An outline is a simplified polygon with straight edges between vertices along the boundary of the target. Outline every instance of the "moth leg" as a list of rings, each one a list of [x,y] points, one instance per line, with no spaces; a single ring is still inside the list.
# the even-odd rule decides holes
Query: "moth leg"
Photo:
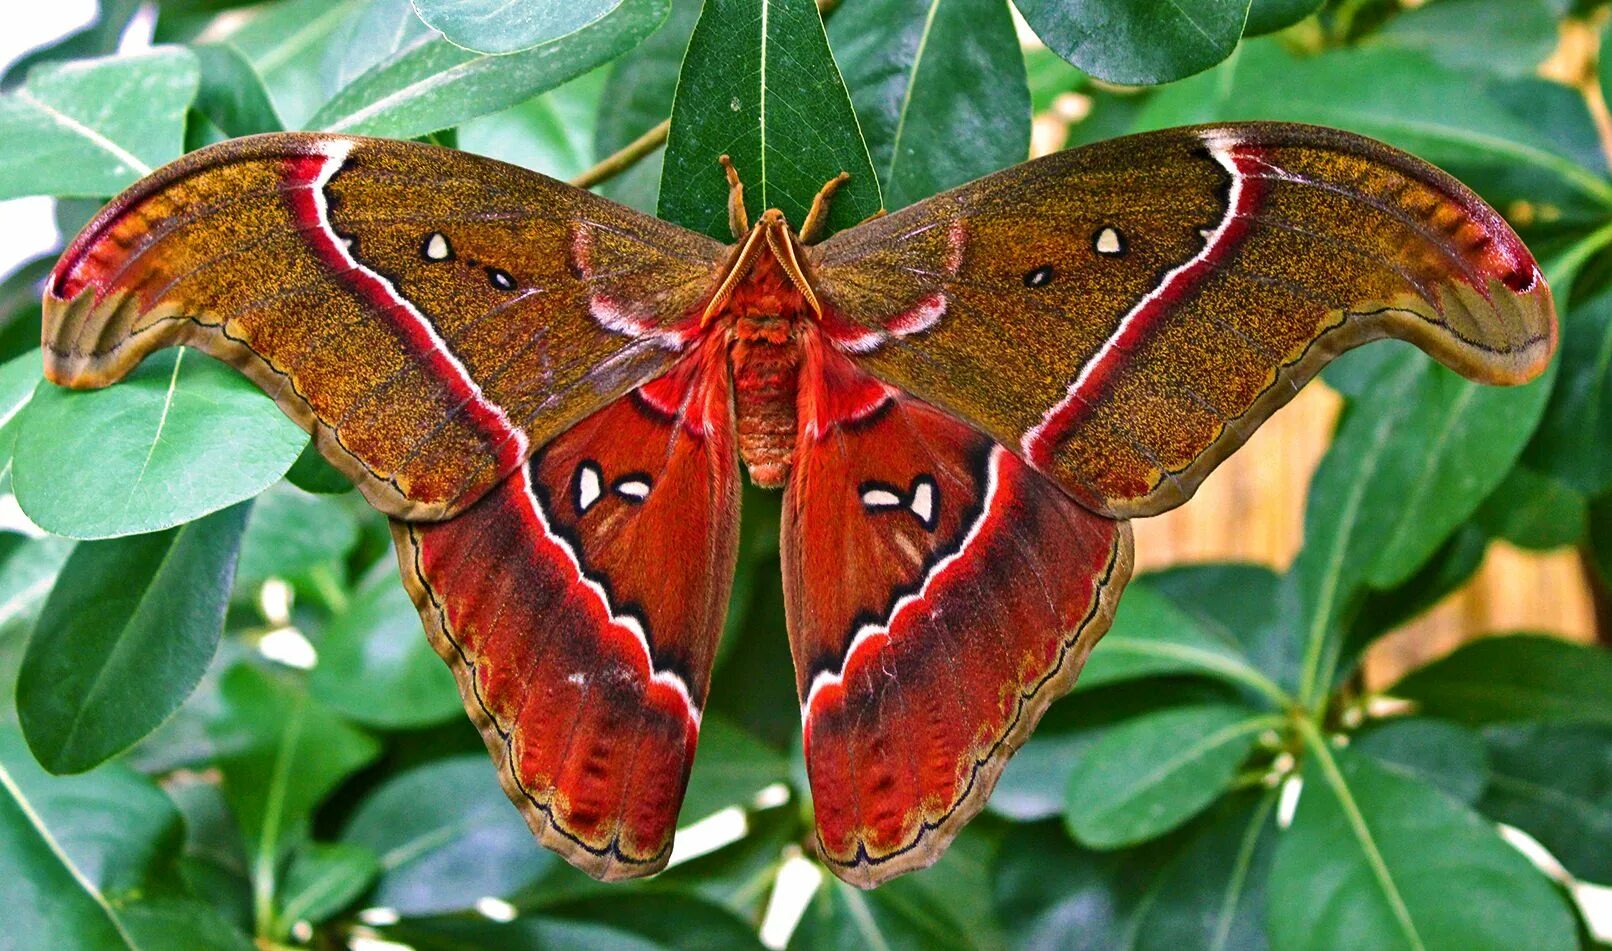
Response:
[[[851,177],[848,172],[843,171],[826,182],[815,196],[806,218],[799,231],[800,241],[805,244],[813,243],[826,220],[830,203],[834,194]]]
[[[742,239],[750,230],[743,197],[744,191],[742,182],[728,154],[723,154],[718,158],[724,169],[729,187],[728,206],[728,213],[730,228],[735,239]]]

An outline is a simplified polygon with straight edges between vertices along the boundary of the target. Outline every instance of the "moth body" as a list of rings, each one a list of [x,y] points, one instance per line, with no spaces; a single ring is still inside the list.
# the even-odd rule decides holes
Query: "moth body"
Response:
[[[738,449],[753,483],[763,488],[782,488],[788,479],[797,436],[797,398],[801,361],[801,330],[809,309],[803,296],[789,280],[775,255],[765,250],[754,257],[745,276],[735,286],[715,324],[728,339],[729,369],[732,378]]]

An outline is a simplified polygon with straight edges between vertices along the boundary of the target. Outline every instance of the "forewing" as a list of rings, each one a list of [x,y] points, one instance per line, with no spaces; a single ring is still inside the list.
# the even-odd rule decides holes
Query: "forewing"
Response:
[[[786,495],[782,550],[788,620],[803,711],[804,743],[822,859],[841,877],[864,888],[934,861],[984,803],[1011,754],[1025,741],[1049,702],[1069,690],[1087,654],[1106,629],[1132,564],[1129,524],[1092,514],[993,440],[927,404],[887,390],[837,421],[807,428]]]
[[[1409,340],[1458,371],[1483,382],[1518,383],[1540,372],[1555,346],[1556,330],[1550,292],[1530,253],[1497,213],[1450,176],[1406,154],[1352,134],[1296,124],[1253,123],[1176,129],[1128,137],[1057,154],[1010,169],[840,234],[812,250],[811,258],[829,335],[877,375],[956,413],[1002,442],[1096,512],[1129,517],[1154,514],[1185,501],[1205,476],[1336,354],[1385,335]]]
[[[133,186],[101,212],[71,244],[51,276],[45,298],[44,351],[47,377],[72,387],[100,387],[119,380],[153,349],[190,345],[235,364],[277,400],[378,508],[398,518],[441,518],[462,509],[571,424],[667,368],[693,337],[697,312],[725,250],[714,242],[527,170],[447,149],[405,142],[295,132],[233,140],[190,154]]]
[[[725,615],[737,551],[738,485],[724,354],[718,349],[711,364],[697,351],[669,375],[611,404],[559,437],[463,513],[442,523],[392,522],[402,573],[436,648],[456,675],[468,711],[482,732],[506,790],[542,842],[594,877],[609,879],[648,875],[665,865],[694,752],[713,659]]]

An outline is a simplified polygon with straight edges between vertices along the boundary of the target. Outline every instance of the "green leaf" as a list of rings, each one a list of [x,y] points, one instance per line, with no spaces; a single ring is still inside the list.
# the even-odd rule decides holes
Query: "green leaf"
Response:
[[[1269,883],[1268,919],[1272,946],[1288,949],[1407,948],[1429,951],[1504,951],[1523,946],[1541,951],[1577,948],[1573,919],[1561,894],[1523,855],[1504,842],[1490,824],[1455,800],[1423,784],[1379,766],[1350,750],[1332,750],[1313,729],[1308,738],[1303,791],[1292,825],[1279,840]]]
[[[1402,774],[1419,780],[1467,804],[1475,803],[1489,782],[1490,770],[1482,739],[1473,731],[1451,722],[1426,717],[1398,717],[1369,727],[1352,739],[1351,748]]]
[[[1469,75],[1441,66],[1412,51],[1388,49],[1342,49],[1298,60],[1270,39],[1246,43],[1237,56],[1212,72],[1157,92],[1143,111],[1140,128],[1159,128],[1195,122],[1260,119],[1306,122],[1343,128],[1377,138],[1441,166],[1496,203],[1513,198],[1555,204],[1599,217],[1612,202],[1612,186],[1601,171],[1584,167],[1528,124],[1486,96]]]
[[[1321,8],[1326,0],[1252,0],[1244,30],[1244,36],[1257,36],[1283,29],[1306,18]]]
[[[309,676],[309,690],[315,698],[354,721],[379,728],[393,729],[422,726],[461,716],[463,706],[451,672],[436,654],[422,630],[419,613],[396,577],[395,566],[384,562],[376,566],[356,592],[345,611],[330,621],[316,641],[320,660]]]
[[[253,894],[253,909],[259,935],[268,933],[274,925],[283,859],[307,840],[313,811],[339,783],[378,755],[378,745],[369,736],[349,726],[311,698],[294,677],[265,672],[245,663],[228,670],[221,682],[222,711],[209,726],[217,744],[232,751],[214,761],[222,776],[224,793],[247,845]]]
[[[1488,550],[1489,536],[1474,523],[1470,522],[1457,530],[1437,553],[1416,573],[1392,589],[1372,592],[1366,597],[1350,623],[1343,642],[1343,657],[1356,658],[1374,641],[1424,612],[1467,583],[1480,568]]]
[[[1440,0],[1401,13],[1368,38],[1367,43],[1416,50],[1445,66],[1465,70],[1516,76],[1530,74],[1550,55],[1558,42],[1556,17],[1543,0]]]
[[[241,136],[282,130],[284,126],[269,97],[262,79],[247,58],[235,48],[227,45],[204,44],[190,48],[200,67],[200,84],[194,107],[226,136]]]
[[[1561,375],[1542,422],[1523,457],[1533,467],[1588,495],[1598,495],[1612,488],[1612,292],[1604,292],[1570,307],[1562,323],[1562,341],[1557,359]]]
[[[251,949],[251,944],[206,906],[186,895],[175,861],[183,833],[179,812],[155,784],[126,767],[114,765],[80,777],[52,778],[35,767],[19,735],[0,725],[0,868],[0,906],[6,909],[5,938],[8,948],[177,950],[190,948]]]
[[[1229,705],[1200,705],[1151,713],[1119,724],[1107,732],[1074,767],[1067,784],[1067,825],[1077,840],[1094,848],[1116,848],[1156,838],[1201,812],[1226,789],[1262,731],[1280,726],[1280,718]]]
[[[25,540],[9,553],[0,564],[0,626],[30,622],[50,592],[58,575],[76,545],[70,540],[49,536]]]
[[[514,53],[555,41],[592,25],[622,5],[625,0],[575,0],[565,3],[511,3],[506,0],[413,0],[413,6],[421,19],[456,45],[478,52],[500,54]]]
[[[379,869],[376,857],[369,849],[349,844],[309,843],[296,854],[288,868],[280,897],[281,905],[278,915],[280,932],[288,933],[297,922],[321,923],[356,901],[375,879]]]
[[[471,52],[430,33],[380,62],[337,92],[308,122],[309,127],[344,133],[410,138],[449,128],[473,117],[498,112],[593,69],[629,49],[654,30],[666,16],[669,0],[625,0],[605,17],[575,33],[520,53],[499,56]]]
[[[1024,62],[1008,6],[998,0],[878,0],[845,5],[829,22],[828,37],[839,62],[882,190],[885,207],[894,210],[1026,159],[1030,140],[1030,102]]]
[[[0,184],[0,200],[27,195],[109,196],[181,154],[186,110],[197,93],[199,75],[196,60],[189,50],[159,47],[143,54],[42,65],[31,72],[22,87],[0,96]]]
[[[249,505],[241,505],[173,530],[77,546],[63,568],[42,611],[20,673],[17,691],[19,717],[31,748],[43,766],[55,773],[83,772],[128,747],[164,721],[196,686],[217,648]]]
[[[844,170],[852,176],[835,195],[828,220],[828,232],[848,227],[880,210],[880,188],[849,98],[831,54],[820,17],[812,0],[708,0],[692,37],[679,82],[663,171],[658,216],[724,240],[732,240],[726,213],[728,188],[718,157],[729,154],[745,187],[746,204],[753,221],[765,210],[778,207],[796,227],[803,223],[813,198],[824,184]]]
[[[1521,720],[1537,720],[1569,723],[1612,724],[1612,652],[1547,636],[1513,635],[1474,640],[1444,658],[1411,672],[1387,691],[1390,695],[1414,701],[1421,713],[1469,724],[1481,724]]]
[[[1603,586],[1612,587],[1612,495],[1602,497],[1592,504],[1589,513],[1589,537],[1588,554],[1599,576],[1599,581]]]
[[[152,356],[117,386],[81,393],[42,383],[23,415],[15,449],[14,482],[19,504],[34,522],[54,534],[92,539],[153,532],[179,525],[257,495],[285,474],[309,439],[269,398],[238,373],[198,352],[176,348]]]
[[[1305,544],[1293,566],[1303,595],[1305,659],[1301,698],[1310,705],[1329,690],[1339,652],[1342,626],[1365,587],[1390,588],[1414,574],[1503,479],[1538,421],[1554,371],[1523,387],[1504,389],[1469,382],[1404,346],[1382,365],[1367,396],[1354,400],[1313,480],[1306,506]]]
[[[1015,0],[1016,7],[1043,42],[1065,59],[1089,73],[1110,82],[1133,85],[1166,83],[1201,71],[1226,58],[1236,48],[1249,13],[1250,0],[1197,0],[1191,3],[1134,0]]]
[[[1132,939],[1131,922],[1153,870],[1166,858],[1173,843],[1167,841],[1124,852],[1101,852],[1085,850],[1069,840],[1062,829],[1053,823],[1015,824],[1004,838],[992,869],[992,889],[995,911],[1013,947],[1051,951],[1105,951],[1128,946]]]
[[[121,37],[141,5],[142,0],[103,0],[95,5],[99,9],[91,24],[56,41],[30,50],[6,65],[0,76],[0,88],[8,92],[14,89],[34,67],[47,62],[84,59],[112,54],[117,51]]]
[[[352,482],[323,458],[316,446],[310,441],[287,472],[285,478],[303,491],[316,494],[341,494],[353,489]]]
[[[688,893],[653,890],[636,890],[549,901],[532,908],[521,907],[519,917],[509,922],[494,922],[477,912],[405,921],[381,932],[386,938],[406,943],[422,951],[474,948],[496,948],[511,951],[548,951],[553,948],[606,949],[705,951],[758,951],[762,948],[752,927],[727,909]]]
[[[1482,731],[1493,765],[1492,782],[1478,808],[1491,817],[1525,831],[1545,846],[1572,875],[1594,882],[1612,882],[1612,853],[1606,846],[1612,839],[1612,728],[1600,726],[1523,724],[1489,726]]]
[[[1280,687],[1284,695],[1283,703],[1290,702],[1285,694],[1298,688],[1300,646],[1293,634],[1300,598],[1292,575],[1278,575],[1266,565],[1239,563],[1181,565],[1145,576],[1144,584],[1169,599],[1175,608],[1222,643],[1235,644],[1252,665]]]
[[[673,0],[669,17],[663,25],[643,43],[613,63],[599,104],[594,143],[595,159],[614,154],[670,117],[679,75],[692,32],[700,14],[703,0]],[[600,194],[653,214],[658,195],[664,152],[664,145],[623,173],[599,187]]]
[[[470,120],[459,128],[459,148],[522,166],[561,179],[572,179],[593,164],[593,123],[597,115],[605,77],[604,70],[595,70],[554,90],[499,113]]]
[[[479,897],[508,897],[532,883],[561,862],[554,854],[537,846],[525,822],[499,786],[497,765],[482,753],[438,760],[393,777],[363,800],[342,835],[343,842],[365,847],[379,858],[380,875],[370,899],[377,905],[393,908],[407,916],[419,916],[470,908]]]
[[[1582,494],[1555,477],[1538,472],[1525,463],[1514,466],[1499,487],[1486,499],[1473,516],[1476,523],[1492,537],[1502,538],[1520,547],[1542,551],[1575,544],[1585,533],[1588,517],[1588,501]]]
[[[10,479],[16,434],[20,428],[20,415],[31,399],[40,381],[40,352],[36,349],[12,359],[0,366],[0,478]]]
[[[747,806],[758,791],[771,784],[788,781],[789,762],[785,756],[720,715],[712,714],[702,720],[699,741],[679,821],[684,824],[701,819],[729,806]]]
[[[315,568],[344,558],[359,541],[359,522],[350,506],[334,497],[311,495],[282,484],[271,488],[257,499],[241,545],[240,558],[236,575],[238,588],[253,588],[271,577],[290,578]]]
[[[1201,622],[1176,606],[1172,600],[1153,588],[1145,576],[1131,585],[1116,614],[1113,625],[1089,657],[1076,686],[1080,689],[1091,689],[1126,680],[1174,674],[1193,674],[1210,676],[1253,689],[1279,706],[1285,702],[1285,694],[1251,664],[1238,643],[1220,626]]]
[[[329,61],[338,39],[354,29],[372,7],[366,0],[283,0],[256,4],[206,24],[205,33],[209,41],[227,43],[243,53],[261,77],[275,109],[287,128],[305,128],[308,118],[324,103],[335,86],[335,63]],[[406,6],[407,0],[401,0],[409,19],[418,22]],[[375,29],[370,35],[388,36],[385,30]]]

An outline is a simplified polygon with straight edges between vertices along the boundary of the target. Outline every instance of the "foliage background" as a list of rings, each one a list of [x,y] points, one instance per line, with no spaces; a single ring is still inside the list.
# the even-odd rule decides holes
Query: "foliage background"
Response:
[[[14,65],[0,80],[0,198],[51,194],[65,235],[138,175],[220,136],[294,127],[425,138],[572,178],[624,149],[638,159],[597,186],[605,195],[720,234],[723,191],[714,151],[733,151],[755,201],[798,214],[820,182],[845,167],[856,175],[833,221],[838,227],[1024,159],[1035,115],[1079,102],[1065,145],[1146,128],[1217,119],[1280,118],[1340,125],[1405,147],[1455,172],[1510,215],[1545,262],[1564,314],[1562,354],[1545,380],[1510,392],[1470,386],[1404,346],[1376,345],[1340,361],[1325,376],[1348,404],[1312,484],[1301,553],[1286,573],[1250,564],[1188,565],[1138,578],[1076,692],[1054,706],[981,815],[937,867],[864,894],[821,875],[809,858],[809,820],[776,565],[777,496],[747,493],[741,571],[684,818],[707,848],[650,882],[601,887],[536,847],[509,803],[397,581],[385,528],[256,389],[197,353],[170,352],[106,392],[73,395],[39,383],[37,284],[50,260],[29,264],[0,284],[0,446],[6,490],[39,529],[0,535],[0,714],[0,948],[361,946],[384,940],[420,947],[792,947],[1563,948],[1594,945],[1573,896],[1612,879],[1612,657],[1530,631],[1476,642],[1373,696],[1356,677],[1361,651],[1465,581],[1495,538],[1533,549],[1578,545],[1592,571],[1612,573],[1612,185],[1612,126],[1593,55],[1567,84],[1536,73],[1563,34],[1593,38],[1608,15],[1599,3],[1564,0],[1332,0],[1208,0],[1190,5],[1016,0],[1043,45],[1027,49],[1003,0],[842,0],[822,28],[809,0],[705,0],[623,1],[525,5],[512,20],[478,18],[476,4],[396,0],[104,0],[99,23]],[[118,44],[139,11],[156,45]],[[1498,832],[1496,822],[1528,834],[1533,862]]]

